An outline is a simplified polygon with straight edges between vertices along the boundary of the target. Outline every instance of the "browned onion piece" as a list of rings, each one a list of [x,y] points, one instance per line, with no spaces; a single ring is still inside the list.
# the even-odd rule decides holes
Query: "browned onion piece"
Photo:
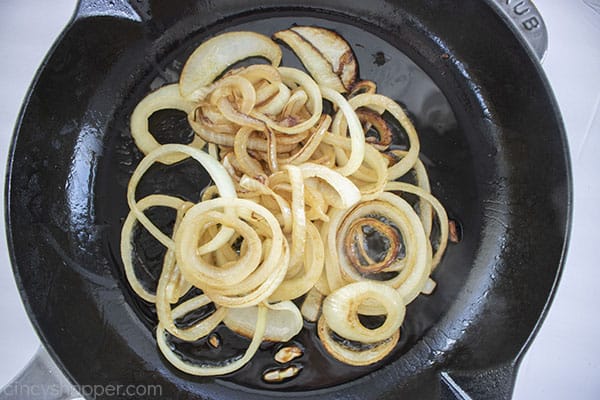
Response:
[[[360,274],[376,273],[390,266],[396,259],[398,252],[400,240],[399,234],[392,226],[372,217],[365,217],[353,221],[348,229],[348,233],[344,239],[345,250],[350,262]],[[369,229],[374,230],[386,237],[389,242],[388,248],[384,258],[378,262],[373,260],[368,253],[370,251],[365,248],[365,229]],[[365,260],[366,264],[361,261]]]
[[[376,85],[373,81],[367,80],[362,80],[357,82],[352,86],[352,90],[348,97],[351,98],[359,94],[367,93],[370,94],[375,94],[376,92]]]
[[[339,76],[334,72],[333,67],[319,50],[314,47],[310,42],[305,39],[298,33],[291,30],[278,31],[273,36],[274,38],[282,41],[289,46],[302,62],[311,75],[319,85],[326,86],[343,94],[346,90]]]
[[[299,34],[305,40],[311,44],[328,62],[331,66],[333,71],[340,79],[345,89],[350,90],[357,77],[358,71],[358,66],[353,52],[349,44],[342,36],[331,30],[320,27],[310,26],[296,26],[289,29]]]
[[[365,130],[366,131],[370,128],[374,128],[377,132],[379,137],[377,138],[370,136],[366,136],[366,142],[372,145],[379,151],[386,151],[392,141],[392,132],[386,121],[382,118],[380,114],[367,108],[360,108],[355,111],[362,124],[366,125]]]

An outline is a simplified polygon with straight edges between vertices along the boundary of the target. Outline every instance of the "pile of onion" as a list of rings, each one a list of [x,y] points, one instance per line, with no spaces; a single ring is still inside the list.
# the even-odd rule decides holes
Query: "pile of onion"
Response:
[[[429,277],[445,251],[449,224],[443,207],[430,193],[427,173],[419,158],[419,139],[411,122],[397,102],[377,93],[374,82],[357,80],[357,65],[351,49],[344,39],[328,29],[300,26],[275,33],[273,37],[291,47],[309,72],[281,66],[281,48],[271,38],[252,32],[229,32],[203,42],[188,58],[178,83],[167,85],[144,97],[131,115],[131,135],[144,156],[130,179],[127,195],[130,212],[122,228],[121,254],[128,282],[139,297],[156,305],[158,321],[156,336],[161,353],[177,368],[193,375],[222,375],[239,369],[252,358],[263,340],[285,342],[299,333],[306,321],[317,323],[317,333],[325,349],[336,359],[351,365],[369,365],[387,356],[398,342],[406,306],[421,293],[431,293],[436,284]],[[197,205],[165,193],[136,198],[136,186],[153,163],[174,164],[191,157],[205,168],[215,185],[205,189]],[[168,341],[171,336],[190,342],[205,338],[221,323],[252,340],[244,355],[218,363],[196,363],[182,357]],[[138,223],[167,248],[157,288],[150,292],[136,277],[134,231]],[[184,110],[196,135],[190,144],[159,144],[149,130],[148,117],[160,109]],[[153,207],[169,207],[177,212],[172,235],[164,234],[144,212]],[[403,151],[392,145],[391,117],[404,129]],[[175,322],[189,313],[210,309],[192,325],[184,327]],[[231,69],[234,63],[252,57],[262,57],[270,62]],[[380,326],[365,326],[358,316],[379,316]],[[200,289],[202,294],[182,300],[193,288]],[[332,114],[324,114],[324,101],[331,103]],[[439,229],[433,229],[435,215]]]

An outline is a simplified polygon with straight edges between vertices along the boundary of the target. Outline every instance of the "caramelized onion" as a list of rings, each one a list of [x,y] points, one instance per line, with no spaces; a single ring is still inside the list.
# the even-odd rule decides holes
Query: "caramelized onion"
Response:
[[[126,193],[130,210],[121,230],[121,252],[126,278],[137,296],[155,305],[158,321],[156,338],[160,351],[173,366],[189,374],[205,376],[226,374],[241,368],[254,356],[262,341],[288,342],[303,329],[303,319],[317,323],[317,334],[325,350],[334,358],[349,365],[369,365],[383,359],[398,343],[406,306],[421,293],[430,294],[437,286],[430,273],[440,263],[448,238],[448,221],[444,208],[432,194],[425,168],[419,157],[420,145],[414,126],[398,103],[377,93],[375,82],[357,79],[358,68],[350,45],[333,31],[318,27],[296,26],[273,35],[293,49],[313,77],[298,69],[280,66],[281,50],[269,37],[251,32],[232,32],[214,37],[200,45],[187,60],[178,84],[168,85],[150,94],[138,104],[130,120],[134,142],[145,155],[132,174]],[[204,190],[195,204],[165,193],[137,199],[137,186],[155,162],[170,164],[190,157],[202,164],[214,184]],[[244,354],[221,362],[193,361],[168,340],[170,336],[187,343],[202,339],[215,349],[223,347],[213,330],[221,325],[252,340]],[[133,233],[138,223],[166,249],[156,289],[143,285],[132,262],[136,256]],[[190,145],[172,144],[160,145],[148,130],[148,119],[157,109],[182,109],[196,135]],[[172,231],[161,231],[145,212],[151,208],[176,210]],[[263,374],[269,383],[293,378],[301,369],[296,366]],[[395,125],[387,122],[388,115],[396,119],[404,131],[406,150],[391,148]],[[230,68],[234,63],[250,57],[263,57],[272,63]],[[332,113],[324,112],[323,100],[333,103]],[[434,213],[439,229],[432,230]],[[408,192],[411,204],[402,197]]]

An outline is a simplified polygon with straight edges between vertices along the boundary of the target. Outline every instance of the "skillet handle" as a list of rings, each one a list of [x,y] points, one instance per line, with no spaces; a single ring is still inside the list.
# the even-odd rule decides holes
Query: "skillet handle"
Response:
[[[75,20],[98,16],[111,17],[131,20],[137,22],[141,22],[142,18],[139,13],[128,0],[79,0],[74,17]]]
[[[548,46],[548,35],[545,23],[541,15],[531,0],[487,0],[488,2],[511,28],[514,32],[518,33],[531,48],[537,56],[539,60],[542,60]]]
[[[33,358],[23,370],[8,384],[0,390],[0,400],[83,400],[83,398],[76,390],[59,369],[43,346],[40,346]]]
[[[442,385],[441,400],[465,400],[480,399],[511,400],[514,387],[518,363],[512,362],[508,362],[483,370],[472,370],[444,371],[440,373],[440,377]]]

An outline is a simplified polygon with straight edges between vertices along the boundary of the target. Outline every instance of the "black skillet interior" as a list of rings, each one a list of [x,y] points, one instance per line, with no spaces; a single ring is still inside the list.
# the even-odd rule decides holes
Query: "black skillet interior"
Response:
[[[7,184],[8,232],[16,277],[33,322],[49,350],[70,378],[78,384],[160,384],[166,398],[267,398],[319,396],[334,398],[396,398],[401,394],[429,398],[453,398],[460,389],[474,397],[509,398],[519,356],[540,319],[558,277],[566,242],[570,209],[570,179],[565,137],[556,106],[537,63],[485,2],[474,0],[460,2],[411,0],[401,2],[320,0],[306,4],[273,0],[252,4],[242,1],[203,2],[182,0],[167,2],[85,2],[45,62],[33,86],[15,136]],[[338,31],[349,41],[359,61],[361,78],[377,81],[378,90],[405,105],[420,134],[423,158],[430,173],[432,190],[462,227],[463,241],[450,247],[434,277],[440,283],[432,296],[422,296],[409,306],[400,344],[385,361],[372,367],[350,368],[325,357],[310,324],[294,341],[307,349],[298,363],[304,368],[297,378],[278,385],[266,384],[259,379],[263,370],[272,366],[276,345],[264,344],[255,359],[240,371],[220,379],[190,377],[174,369],[160,356],[153,338],[154,314],[151,305],[136,299],[124,280],[118,245],[121,224],[128,211],[124,195],[127,182],[140,157],[128,133],[128,118],[138,101],[150,90],[176,80],[183,61],[202,40],[220,32],[244,29],[270,34],[295,23],[324,26]],[[153,168],[137,195],[167,191],[195,200],[208,177],[191,161]],[[150,121],[157,132],[182,126],[178,112],[157,113]],[[211,356],[221,357],[248,343],[221,329],[228,350]],[[300,66],[292,54],[286,51],[283,64]],[[161,253],[151,249],[143,255],[150,261]],[[149,285],[157,277],[155,269],[146,274]],[[184,128],[180,140],[190,140]]]

